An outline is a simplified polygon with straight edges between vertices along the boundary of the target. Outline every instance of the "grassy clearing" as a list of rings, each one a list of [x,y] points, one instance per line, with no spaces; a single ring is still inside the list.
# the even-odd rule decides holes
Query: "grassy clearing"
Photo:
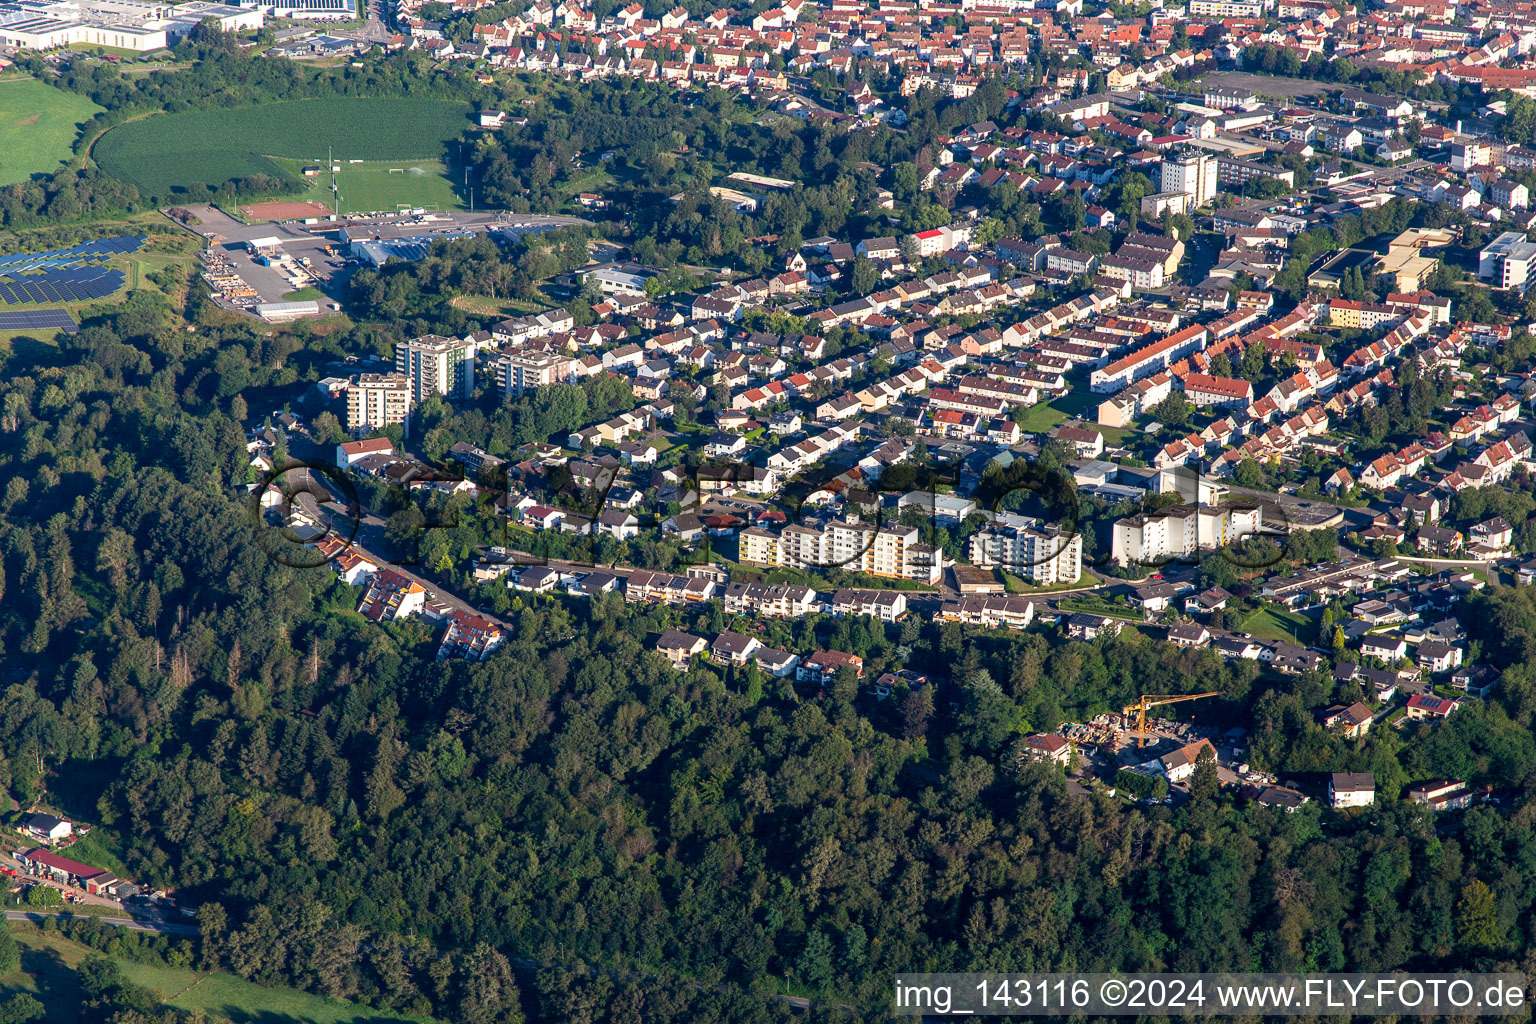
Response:
[[[348,160],[395,161],[440,160],[447,143],[468,128],[469,105],[462,102],[389,98],[330,98],[151,117],[121,125],[100,137],[92,154],[107,172],[133,182],[151,195],[166,196],[197,184],[216,185],[230,179],[262,175],[293,182],[295,189],[308,188],[273,157],[310,162],[324,162],[329,147],[334,160],[345,165]],[[251,149],[232,147],[231,140],[243,140]]]
[[[612,185],[615,180],[605,169],[599,167],[590,170],[583,174],[568,181],[561,186],[560,190],[568,199],[584,192],[601,192],[603,188]]]
[[[34,78],[0,80],[0,184],[11,184],[28,180],[32,175],[51,173],[67,163],[81,125],[103,109],[87,98],[55,88]]]
[[[1006,591],[1010,594],[1026,595],[1047,594],[1055,592],[1070,591],[1093,585],[1095,581],[1092,577],[1085,576],[1074,580],[1048,585],[1037,585],[1029,583],[1019,576],[1006,570],[1001,570]]]
[[[489,316],[517,316],[529,314],[549,308],[548,304],[513,298],[506,299],[475,295],[461,295],[450,298],[450,304],[454,307],[476,315]]]
[[[422,1019],[381,1012],[353,1003],[286,989],[266,988],[228,974],[212,974],[122,959],[118,961],[127,980],[154,990],[167,1004],[183,1010],[221,1014],[240,1024],[406,1024]],[[45,932],[33,926],[11,922],[11,928],[22,948],[22,969],[0,977],[0,996],[26,991],[44,1003],[47,1024],[66,1024],[87,1019],[81,1010],[74,970],[95,951],[53,932]]]
[[[81,42],[69,44],[68,49],[76,53],[118,56],[126,60],[141,62],[158,61],[170,55],[170,51],[164,49],[145,51]]]
[[[1020,424],[1022,430],[1034,433],[1045,433],[1068,420],[1081,415],[1087,410],[1097,406],[1099,398],[1090,392],[1074,389],[1066,395],[1047,403],[1040,403],[1027,409]]]
[[[1424,575],[1432,575],[1441,571],[1448,569],[1458,572],[1469,572],[1476,578],[1486,583],[1493,583],[1485,563],[1469,562],[1458,564],[1453,564],[1448,561],[1443,561],[1438,564],[1424,559],[1416,559],[1410,556],[1399,556],[1398,560],[1411,565]]]
[[[167,1004],[186,1011],[219,1014],[241,1024],[368,1024],[402,1024],[419,1019],[378,1011],[347,1001],[334,1000],[290,989],[266,988],[225,973],[209,974],[126,962],[122,968],[129,979],[160,991]]]
[[[121,878],[132,877],[120,859],[115,838],[98,825],[64,851],[64,855],[74,860],[111,871]]]
[[[385,161],[343,162],[337,176],[344,213],[393,211],[402,206],[436,207],[445,210],[456,210],[465,207],[440,159],[422,159]],[[304,182],[306,187],[300,192],[282,197],[291,200],[332,204],[331,176],[327,171],[314,178],[303,178],[302,171],[305,166],[324,166],[323,153],[318,165],[306,160],[282,158],[273,161],[290,176]]]
[[[1058,604],[1061,609],[1071,612],[1082,612],[1116,618],[1137,623],[1142,623],[1146,619],[1140,611],[1104,599],[1089,596],[1059,599]]]
[[[1246,618],[1236,629],[1240,632],[1246,632],[1255,637],[1294,642],[1303,642],[1298,638],[1304,638],[1311,626],[1310,621],[1301,616],[1264,607]]]

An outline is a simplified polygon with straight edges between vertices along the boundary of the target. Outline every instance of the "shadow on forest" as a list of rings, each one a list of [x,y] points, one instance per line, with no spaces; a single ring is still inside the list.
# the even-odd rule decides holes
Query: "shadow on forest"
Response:
[[[207,1012],[229,1018],[235,1024],[307,1024],[308,1018],[275,1011],[254,1010],[244,1006],[224,1005],[207,1007]],[[376,1016],[361,1013],[352,1017],[337,1017],[337,1024],[421,1024],[415,1019],[400,1017]]]
[[[21,969],[33,979],[36,989],[30,993],[45,1007],[44,1021],[65,1024],[80,1019],[80,995],[75,973],[57,949],[36,949],[22,946],[20,952]],[[7,989],[5,994],[22,989]]]

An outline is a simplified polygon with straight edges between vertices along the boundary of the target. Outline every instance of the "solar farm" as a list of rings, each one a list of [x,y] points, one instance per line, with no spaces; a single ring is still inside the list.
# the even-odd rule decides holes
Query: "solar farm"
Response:
[[[61,331],[65,333],[76,333],[79,327],[65,309],[37,309],[24,311],[0,311],[0,332],[21,331]]]
[[[14,305],[86,301],[106,298],[121,289],[127,279],[123,271],[104,265],[109,258],[138,252],[148,239],[144,234],[85,241],[65,249],[0,256],[0,305]]]

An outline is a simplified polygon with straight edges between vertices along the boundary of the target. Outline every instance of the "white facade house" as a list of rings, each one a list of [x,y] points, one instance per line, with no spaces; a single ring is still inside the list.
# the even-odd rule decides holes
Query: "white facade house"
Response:
[[[1329,791],[1330,804],[1335,808],[1344,808],[1370,806],[1374,803],[1375,789],[1374,776],[1370,773],[1333,773],[1330,778]]]

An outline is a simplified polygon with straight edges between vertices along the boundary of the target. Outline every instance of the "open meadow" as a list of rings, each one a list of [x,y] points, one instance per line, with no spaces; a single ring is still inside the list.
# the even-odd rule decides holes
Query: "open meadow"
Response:
[[[69,159],[80,125],[88,121],[103,109],[88,98],[64,91],[30,78],[0,79],[0,185],[25,181],[35,174],[54,172]]]
[[[117,958],[125,980],[154,990],[166,1004],[186,1011],[219,1014],[241,1024],[412,1024],[418,1020],[292,989],[264,987],[227,973],[212,973]],[[55,931],[45,931],[33,925],[10,923],[21,950],[21,969],[0,975],[0,997],[26,991],[45,1005],[45,1024],[72,1024],[92,1019],[82,1010],[75,972],[81,962],[96,951]]]

